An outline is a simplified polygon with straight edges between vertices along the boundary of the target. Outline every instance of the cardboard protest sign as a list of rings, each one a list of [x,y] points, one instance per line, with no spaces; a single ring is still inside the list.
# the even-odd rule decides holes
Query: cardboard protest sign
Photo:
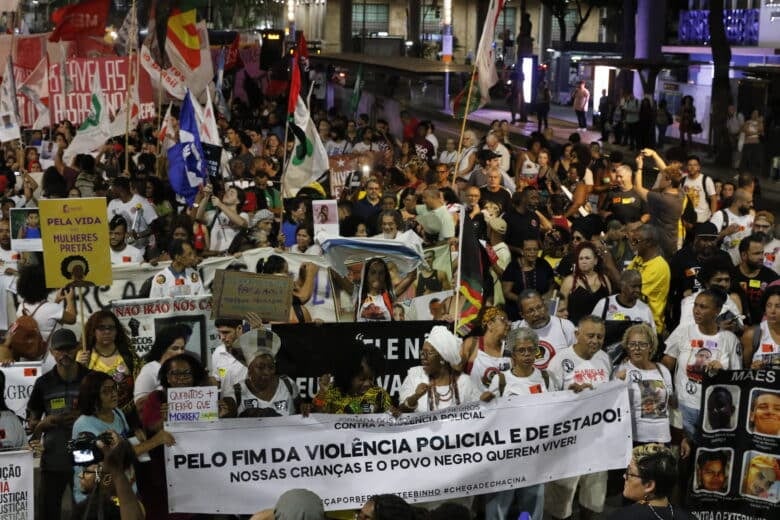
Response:
[[[215,274],[212,290],[214,301],[212,316],[216,318],[242,319],[250,312],[254,312],[260,315],[264,321],[271,321],[284,322],[288,321],[290,308],[292,304],[292,278],[287,276],[265,275],[239,271],[223,270],[218,270]]]
[[[44,265],[47,288],[59,288],[70,284],[85,285],[109,285],[112,281],[112,272],[109,249],[109,233],[105,198],[79,198],[77,199],[55,199],[39,201],[41,221],[41,232],[44,244]]]

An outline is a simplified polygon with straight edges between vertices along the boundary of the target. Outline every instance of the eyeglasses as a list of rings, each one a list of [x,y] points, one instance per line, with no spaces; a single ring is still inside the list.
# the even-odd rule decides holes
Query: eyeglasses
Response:
[[[96,474],[97,472],[93,470],[89,470],[83,469],[80,473],[80,477],[83,478],[90,474]]]
[[[644,350],[650,348],[650,343],[648,342],[631,341],[633,342],[628,342],[626,345],[628,349],[635,350],[633,349]]]
[[[538,348],[534,347],[530,347],[528,348],[516,348],[512,350],[513,353],[523,355],[534,355],[538,352]]]
[[[427,350],[421,350],[420,353],[420,357],[421,359],[425,359],[438,356],[438,352],[434,350],[429,351]]]
[[[634,474],[627,471],[623,474],[624,481],[625,479],[626,481],[629,477],[640,478],[641,480],[642,476],[638,474]]]
[[[572,236],[572,241],[575,242],[580,242],[585,240],[583,237],[574,235],[576,236]]]
[[[182,370],[180,371],[172,370],[167,373],[168,377],[181,378],[187,377],[191,377],[193,374],[191,370]]]
[[[101,393],[106,394],[118,393],[119,389],[118,385],[114,385],[110,386],[105,386],[101,388]]]

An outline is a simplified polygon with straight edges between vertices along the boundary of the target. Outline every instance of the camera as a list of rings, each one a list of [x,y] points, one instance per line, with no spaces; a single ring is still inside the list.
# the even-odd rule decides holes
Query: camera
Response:
[[[97,436],[89,432],[82,432],[77,439],[70,440],[67,444],[67,449],[72,454],[73,465],[86,466],[102,462],[103,458],[103,454],[96,444],[98,440],[102,441],[106,446],[110,446],[112,442],[112,437],[109,432],[105,432]]]

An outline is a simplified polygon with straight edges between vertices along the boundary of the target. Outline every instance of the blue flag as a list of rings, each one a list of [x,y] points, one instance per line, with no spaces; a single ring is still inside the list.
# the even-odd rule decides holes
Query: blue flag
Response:
[[[173,189],[178,196],[185,200],[188,207],[192,206],[200,187],[207,177],[203,150],[200,139],[191,92],[187,90],[181,109],[180,118],[179,142],[168,149],[167,155],[169,166],[169,181]]]

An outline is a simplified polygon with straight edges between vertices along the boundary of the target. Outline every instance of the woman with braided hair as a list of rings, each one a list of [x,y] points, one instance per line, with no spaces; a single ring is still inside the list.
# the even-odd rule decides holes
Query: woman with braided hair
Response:
[[[420,351],[421,365],[410,369],[399,391],[400,409],[405,412],[418,412],[438,410],[461,404],[478,400],[480,393],[469,376],[459,372],[461,360],[461,341],[444,326],[434,326]]]

